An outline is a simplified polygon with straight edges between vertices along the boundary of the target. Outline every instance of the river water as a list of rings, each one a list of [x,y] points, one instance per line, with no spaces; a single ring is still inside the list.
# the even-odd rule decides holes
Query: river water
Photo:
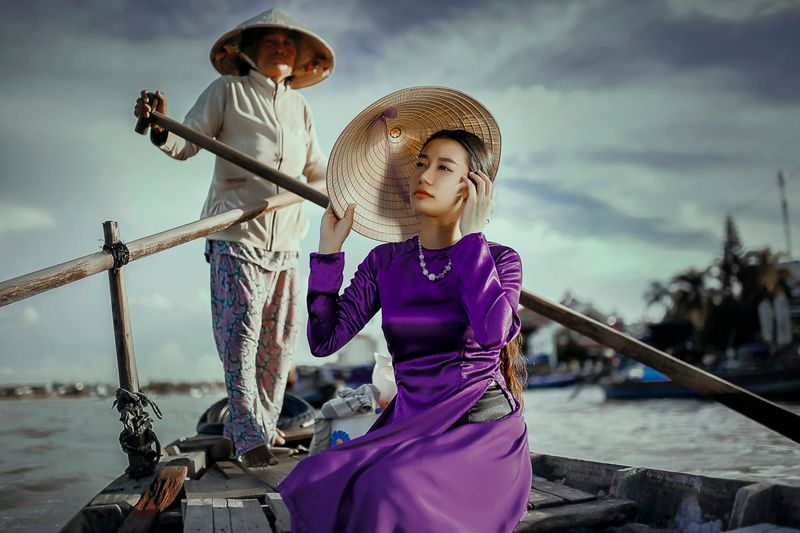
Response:
[[[800,483],[800,446],[718,404],[696,400],[654,400],[634,402],[606,402],[600,388],[587,386],[572,400],[570,388],[526,392],[526,414],[531,451],[620,464],[690,472],[714,476]],[[56,531],[82,506],[126,468],[127,460],[116,443],[121,426],[110,399],[3,401],[0,405],[0,520],[0,530],[17,532]],[[182,436],[193,435],[197,419],[218,397],[167,396],[154,398],[163,411],[164,419],[156,422],[155,431],[164,445]],[[800,414],[800,404],[787,406]]]

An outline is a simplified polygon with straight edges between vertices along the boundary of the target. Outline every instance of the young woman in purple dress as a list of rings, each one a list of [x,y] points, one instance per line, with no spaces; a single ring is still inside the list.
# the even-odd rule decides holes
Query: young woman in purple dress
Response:
[[[407,180],[411,206],[419,217],[418,234],[401,242],[388,242],[373,248],[358,268],[349,286],[340,294],[345,253],[340,251],[353,225],[356,206],[350,204],[341,220],[329,206],[321,222],[319,252],[311,252],[307,303],[309,312],[308,339],[313,354],[322,358],[340,349],[381,309],[382,326],[393,361],[398,393],[365,435],[302,460],[278,488],[292,515],[292,532],[511,532],[526,513],[532,477],[526,426],[522,413],[522,380],[518,372],[520,319],[517,313],[522,277],[521,258],[512,248],[486,240],[482,231],[489,218],[495,197],[492,153],[480,137],[464,130],[442,130],[426,141]]]

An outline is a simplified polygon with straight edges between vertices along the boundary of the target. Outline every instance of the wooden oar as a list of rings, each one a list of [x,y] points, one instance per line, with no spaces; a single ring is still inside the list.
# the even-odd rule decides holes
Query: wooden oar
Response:
[[[521,305],[592,339],[628,357],[657,370],[677,383],[706,397],[717,401],[800,444],[800,416],[777,404],[635,339],[571,309],[545,299],[523,289],[519,299]],[[261,163],[249,156],[189,128],[153,110],[151,122],[204,148],[233,163],[324,207],[328,207],[328,198],[326,194]]]
[[[703,396],[717,401],[800,444],[800,416],[779,405],[617,331],[578,312],[540,297],[523,288],[520,299],[521,305],[617,351],[666,375],[676,382]],[[324,207],[328,206],[328,198],[326,194],[259,162],[251,157],[193,130],[153,110],[150,121],[212,152],[221,157]],[[143,130],[141,121],[137,126],[137,131]]]
[[[139,119],[135,129],[138,133],[142,133],[142,121],[157,125],[195,144],[224,159],[314,203],[324,208],[328,205],[328,196],[323,192],[294,177],[288,175],[264,164],[256,159],[212,138],[195,131],[172,119],[156,111],[150,111],[150,119]]]
[[[800,444],[800,415],[751,392],[622,333],[604,324],[557,303],[552,302],[523,289],[520,298],[520,304],[616,351],[664,374],[677,383],[705,397],[715,400]]]
[[[173,503],[183,487],[188,469],[184,466],[163,466],[154,478],[149,488],[144,491],[139,500],[116,533],[132,533],[149,532],[158,515]]]

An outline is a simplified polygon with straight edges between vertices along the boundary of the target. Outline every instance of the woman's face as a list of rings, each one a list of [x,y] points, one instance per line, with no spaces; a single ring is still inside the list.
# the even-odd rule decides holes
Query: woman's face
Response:
[[[295,39],[288,32],[281,30],[270,30],[265,33],[260,42],[257,49],[256,63],[260,71],[265,75],[279,82],[291,75],[295,65],[297,51]]]
[[[434,217],[459,217],[463,208],[463,200],[466,189],[466,185],[462,178],[466,177],[469,171],[467,152],[460,143],[452,139],[438,138],[427,144],[419,154],[415,170],[410,174],[409,187],[411,205],[416,213]]]

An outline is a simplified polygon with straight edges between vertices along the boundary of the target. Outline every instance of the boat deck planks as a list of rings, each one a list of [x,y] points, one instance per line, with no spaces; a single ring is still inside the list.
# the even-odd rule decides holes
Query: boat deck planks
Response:
[[[562,499],[567,503],[579,503],[592,500],[598,497],[589,493],[561,484],[552,482],[537,476],[533,476],[532,489],[539,492],[552,495]]]
[[[528,510],[537,509],[559,505],[566,503],[563,498],[547,493],[539,491],[533,487],[530,493],[527,507]]]
[[[183,529],[183,533],[202,533],[208,530],[210,524],[213,529],[213,520],[212,499],[203,499],[187,500],[185,515],[183,519],[184,524]]]
[[[244,471],[233,463],[220,461],[210,468],[197,480],[187,480],[184,485],[186,495],[189,500],[208,498],[246,498],[263,497],[267,490],[265,483],[254,476]]]
[[[204,498],[186,501],[183,533],[241,533],[270,532],[272,529],[259,501],[255,499]]]
[[[299,459],[295,456],[290,456],[278,456],[280,460],[278,464],[268,468],[258,469],[250,469],[249,473],[268,486],[271,491],[277,491],[277,485],[286,478],[298,463]]]

